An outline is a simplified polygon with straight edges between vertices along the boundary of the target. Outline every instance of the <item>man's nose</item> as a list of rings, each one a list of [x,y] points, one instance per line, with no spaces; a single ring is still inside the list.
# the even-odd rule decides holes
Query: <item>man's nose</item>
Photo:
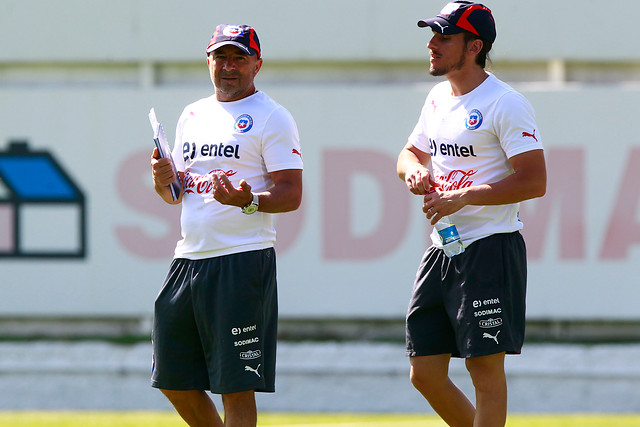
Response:
[[[435,37],[432,37],[427,44],[427,48],[432,51],[435,46]]]
[[[236,68],[236,64],[234,60],[232,59],[226,59],[223,64],[223,69],[228,70],[232,70]]]

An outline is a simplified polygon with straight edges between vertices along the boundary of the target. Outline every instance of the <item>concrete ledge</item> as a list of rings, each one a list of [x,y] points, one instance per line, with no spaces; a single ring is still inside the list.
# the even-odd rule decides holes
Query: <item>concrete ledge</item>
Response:
[[[279,335],[282,339],[359,340],[386,341],[404,341],[404,319],[281,319]],[[637,342],[640,338],[640,320],[635,321],[605,320],[541,320],[537,319],[527,321],[526,342],[591,343],[600,343]]]
[[[149,339],[153,320],[148,317],[104,318],[79,317],[29,318],[0,318],[0,340],[68,339],[72,340],[89,339],[124,341],[145,341]],[[315,340],[322,341],[371,341],[404,342],[404,319],[351,319],[281,318],[279,324],[279,338],[285,341]],[[547,342],[570,343],[636,342],[640,340],[640,321],[596,320],[528,320],[526,342]]]
[[[128,338],[136,340],[150,339],[151,319],[146,317],[114,318],[68,317],[50,317],[24,318],[12,317],[10,318],[0,318],[0,339],[4,340],[55,339],[124,339]]]
[[[1,342],[0,348],[0,410],[172,410],[167,399],[149,385],[153,351],[149,341],[126,345],[93,341],[62,342],[41,340],[32,342]],[[278,347],[277,393],[258,393],[257,400],[260,411],[303,412],[369,412],[434,413],[409,381],[409,359],[404,355],[404,343],[354,342],[304,342],[281,342]],[[640,357],[640,344],[533,344],[526,345],[522,355],[505,358],[509,394],[509,409],[511,413],[617,413],[638,412],[640,371],[637,361]],[[452,380],[473,400],[474,390],[463,360],[455,359],[450,362],[449,374]],[[214,395],[215,404],[221,406],[220,396]]]

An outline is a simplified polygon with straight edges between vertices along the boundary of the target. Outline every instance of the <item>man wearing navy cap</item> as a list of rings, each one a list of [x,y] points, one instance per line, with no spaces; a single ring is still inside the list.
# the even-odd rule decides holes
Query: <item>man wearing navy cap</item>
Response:
[[[415,280],[406,320],[407,351],[411,364],[411,381],[445,422],[452,426],[505,426],[507,410],[507,390],[504,367],[505,354],[520,354],[524,338],[526,279],[526,261],[525,244],[519,231],[524,226],[518,217],[519,202],[542,196],[546,193],[546,168],[540,134],[531,105],[521,94],[485,70],[488,54],[496,38],[496,26],[491,10],[482,4],[466,1],[454,1],[447,4],[436,17],[419,21],[417,26],[431,28],[432,36],[427,46],[430,51],[430,74],[447,78],[429,92],[418,122],[398,158],[397,172],[412,194],[423,196],[423,211],[434,228],[431,234],[432,245],[425,253]],[[447,375],[451,357],[463,357],[475,388],[475,407]],[[461,243],[455,251],[445,247],[456,228]]]
[[[274,213],[292,211],[300,206],[302,194],[302,158],[297,127],[289,112],[255,87],[254,80],[262,65],[260,42],[254,28],[244,25],[219,25],[206,49],[207,62],[215,94],[186,106],[178,121],[172,157],[182,185],[182,193],[174,201],[169,187],[175,178],[171,161],[154,150],[151,161],[155,190],[165,202],[182,205],[181,225],[183,238],[177,244],[169,272],[155,303],[153,331],[154,366],[151,386],[161,389],[189,426],[255,426],[257,416],[255,392],[274,392],[277,330],[277,300]],[[207,391],[222,395],[225,418],[224,424]]]

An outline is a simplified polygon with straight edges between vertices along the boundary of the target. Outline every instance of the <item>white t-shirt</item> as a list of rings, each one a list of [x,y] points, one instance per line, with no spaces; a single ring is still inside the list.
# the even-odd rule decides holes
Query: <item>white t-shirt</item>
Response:
[[[281,170],[303,168],[298,131],[294,120],[288,111],[261,91],[250,96],[234,102],[220,102],[212,95],[187,106],[180,117],[177,126],[175,143],[172,154],[177,170],[184,172],[181,226],[183,239],[178,242],[175,252],[175,258],[200,259],[273,247],[276,237],[273,214],[259,212],[249,215],[242,213],[240,207],[223,205],[212,197],[211,176],[219,171],[224,171],[234,187],[238,187],[241,179],[245,179],[251,186],[254,193],[261,193],[274,185],[268,173]]]
[[[453,96],[451,84],[447,81],[437,84],[428,95],[418,122],[409,138],[409,142],[418,149],[431,155],[432,174],[444,191],[497,182],[513,173],[508,159],[521,153],[543,148],[536,123],[533,108],[523,96],[492,74],[485,81],[472,91],[462,96]],[[479,239],[497,233],[513,232],[524,227],[518,217],[519,203],[494,206],[466,206],[449,217],[455,225],[465,246]],[[443,247],[435,228],[430,236],[435,247]]]

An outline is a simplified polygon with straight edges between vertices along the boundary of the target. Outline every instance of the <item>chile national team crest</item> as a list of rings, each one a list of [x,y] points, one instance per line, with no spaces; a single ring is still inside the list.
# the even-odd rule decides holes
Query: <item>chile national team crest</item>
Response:
[[[244,32],[242,28],[238,26],[228,26],[224,28],[223,33],[225,36],[232,37],[238,37],[243,36]]]
[[[245,133],[249,131],[252,127],[253,125],[253,121],[252,117],[248,114],[243,114],[237,118],[234,127],[237,133]]]
[[[478,110],[477,109],[473,109],[469,114],[467,118],[466,119],[465,125],[467,129],[471,130],[475,130],[479,128],[481,126],[483,119],[482,113]]]

